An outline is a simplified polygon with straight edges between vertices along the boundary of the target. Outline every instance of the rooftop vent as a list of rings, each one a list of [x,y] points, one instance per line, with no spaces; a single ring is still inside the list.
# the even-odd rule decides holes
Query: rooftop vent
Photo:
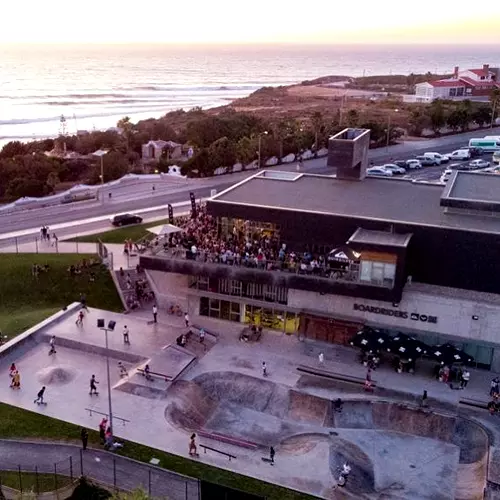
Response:
[[[292,182],[297,180],[303,176],[303,174],[294,172],[282,171],[272,171],[266,170],[261,172],[254,177],[258,178],[262,178],[272,180],[290,181]]]

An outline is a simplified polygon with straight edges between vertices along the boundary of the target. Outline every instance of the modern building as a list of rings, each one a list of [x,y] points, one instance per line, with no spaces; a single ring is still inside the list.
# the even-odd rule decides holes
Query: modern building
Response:
[[[453,76],[450,78],[425,82],[415,85],[415,100],[418,102],[430,102],[436,99],[474,99],[487,98],[495,87],[500,89],[499,68],[490,68],[488,64],[484,64],[482,69],[469,69],[461,71],[457,65],[454,70]]]
[[[212,197],[207,203],[207,212],[214,218],[219,241],[278,241],[280,250],[275,262],[258,254],[240,259],[218,247],[217,254],[202,251],[201,246],[141,257],[141,264],[165,296],[184,297],[191,314],[218,318],[243,324],[258,323],[265,327],[336,343],[344,343],[364,325],[412,334],[429,344],[452,342],[473,356],[479,367],[500,370],[500,179],[498,175],[456,171],[445,186],[402,179],[365,177],[368,131],[347,129],[331,139],[328,165],[337,167],[337,174],[330,176],[263,170]]]

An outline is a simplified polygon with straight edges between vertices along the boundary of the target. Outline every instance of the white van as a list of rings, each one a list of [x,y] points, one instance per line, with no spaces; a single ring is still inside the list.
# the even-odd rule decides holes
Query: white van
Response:
[[[449,155],[448,155],[450,160],[468,160],[471,158],[471,154],[469,150],[467,149],[460,149],[454,151]]]
[[[447,155],[443,155],[439,153],[435,152],[425,152],[423,156],[430,159],[434,160],[438,166],[439,165],[445,163],[449,162],[449,158]]]
[[[500,150],[500,141],[493,139],[470,139],[469,143],[469,147],[473,147],[481,149],[484,153],[492,153],[496,151]]]
[[[500,142],[500,136],[485,136],[484,139],[489,140],[494,140],[498,142]]]

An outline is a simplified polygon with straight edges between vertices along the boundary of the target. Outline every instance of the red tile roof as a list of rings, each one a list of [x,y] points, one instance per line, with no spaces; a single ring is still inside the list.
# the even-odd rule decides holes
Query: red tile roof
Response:
[[[438,80],[434,81],[428,82],[431,86],[436,87],[442,87],[455,88],[464,87],[464,86],[463,82],[456,80]]]
[[[492,81],[476,81],[470,78],[466,77],[461,77],[458,79],[469,85],[474,87],[478,86],[485,87],[497,87],[500,85],[496,82]]]
[[[481,68],[482,69],[471,69],[465,70],[475,74],[480,77],[486,77],[489,75],[489,71],[485,71],[485,70]]]

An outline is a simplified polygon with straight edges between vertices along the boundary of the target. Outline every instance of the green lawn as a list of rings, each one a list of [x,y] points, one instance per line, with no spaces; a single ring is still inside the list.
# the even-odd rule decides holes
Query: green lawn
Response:
[[[52,474],[30,473],[22,472],[20,476],[18,471],[0,471],[0,483],[4,486],[25,492],[31,492],[40,493],[53,491],[69,485],[71,483],[71,479],[66,476],[57,475],[57,477]]]
[[[126,239],[130,239],[136,242],[146,236],[153,238],[154,234],[146,230],[149,228],[169,223],[169,219],[167,218],[152,222],[128,226],[90,235],[82,236],[68,240],[66,241],[91,242],[98,242],[99,240],[105,243],[123,244]]]
[[[81,292],[86,295],[88,305],[114,311],[122,311],[123,307],[113,281],[108,270],[102,265],[95,265],[89,270],[84,269],[81,275],[71,276],[67,270],[70,265],[74,265],[95,256],[82,254],[0,254],[0,330],[10,338],[24,331],[72,302],[79,300]],[[51,269],[47,272],[41,272],[37,279],[31,275],[31,266],[35,263],[41,266],[48,264]],[[90,272],[95,273],[95,282],[90,282]]]
[[[266,497],[269,500],[309,500],[315,498],[310,496],[255,479],[211,466],[199,461],[194,461],[134,443],[125,441],[124,447],[119,454],[144,462],[148,463],[152,457],[158,458],[161,466],[191,477],[230,487]],[[79,442],[80,428],[75,425],[39,414],[2,403],[0,403],[0,438],[33,438],[60,441],[64,439],[75,442]],[[99,438],[97,430],[89,430],[89,446],[99,446]]]

